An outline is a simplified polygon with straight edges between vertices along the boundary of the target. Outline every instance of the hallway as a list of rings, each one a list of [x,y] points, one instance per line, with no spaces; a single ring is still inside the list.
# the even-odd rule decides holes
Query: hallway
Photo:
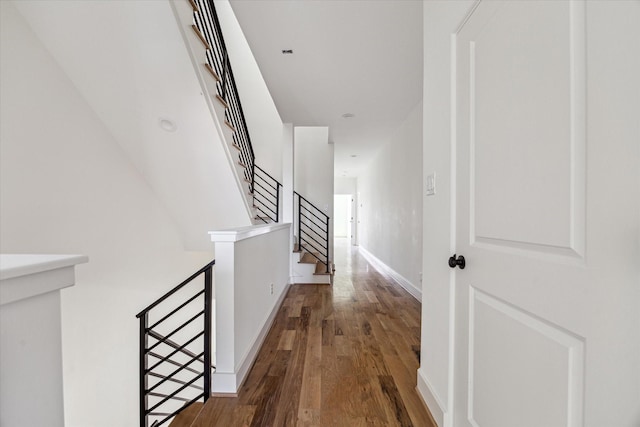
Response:
[[[435,427],[416,391],[416,371],[419,365],[420,333],[420,304],[398,285],[381,275],[344,239],[335,239],[336,274],[333,287],[326,285],[294,285],[290,289],[245,384],[236,398],[210,398],[193,426],[406,426]]]

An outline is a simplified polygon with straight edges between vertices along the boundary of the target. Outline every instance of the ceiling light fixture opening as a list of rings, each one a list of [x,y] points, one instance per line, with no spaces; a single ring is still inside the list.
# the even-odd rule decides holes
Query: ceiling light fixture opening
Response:
[[[177,129],[176,123],[171,120],[166,118],[160,118],[159,121],[159,126],[164,130],[168,132],[175,132]]]
[[[358,156],[355,154],[351,154],[350,156],[351,158],[355,158]]]
[[[346,119],[354,118],[355,116],[355,114],[351,113],[346,113],[341,116]]]

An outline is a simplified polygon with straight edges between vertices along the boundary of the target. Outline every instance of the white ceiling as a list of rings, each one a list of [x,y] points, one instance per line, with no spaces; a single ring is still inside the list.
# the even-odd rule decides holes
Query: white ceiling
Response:
[[[422,97],[422,0],[231,0],[231,5],[244,32],[283,121],[299,126],[328,126],[331,140],[335,145],[335,176],[357,176],[361,167],[367,163],[378,148],[390,139]],[[293,49],[293,55],[282,55],[282,49]],[[341,116],[346,113],[355,114],[354,118],[346,119]]]

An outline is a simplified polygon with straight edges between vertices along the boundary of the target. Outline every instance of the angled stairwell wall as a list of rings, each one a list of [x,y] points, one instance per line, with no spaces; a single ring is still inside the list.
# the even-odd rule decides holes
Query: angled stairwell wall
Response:
[[[0,1],[0,174],[0,251],[4,253],[45,253],[58,254],[81,253],[89,256],[90,263],[76,267],[76,286],[61,291],[65,427],[133,427],[138,425],[137,384],[138,333],[134,313],[213,258],[210,243],[206,252],[185,251],[184,231],[158,194],[118,141],[114,130],[107,125],[102,115],[113,111],[97,111],[79,87],[93,80],[93,91],[120,93],[109,75],[110,67],[100,76],[83,76],[83,82],[76,82],[32,29],[13,2]],[[21,7],[35,7],[33,19],[43,18],[46,22],[65,30],[62,19],[72,6],[85,7],[99,4],[93,12],[105,25],[97,25],[93,30],[118,28],[102,8],[111,3],[120,6],[130,2],[19,2]],[[94,60],[103,67],[102,58],[87,57],[87,52],[97,55],[100,39],[93,33],[86,35],[94,49],[80,52],[84,61]],[[176,141],[164,140],[160,129],[153,143],[160,146],[181,145]],[[43,380],[36,376],[22,378],[24,384],[36,387]],[[68,38],[78,38],[78,28],[70,25]],[[31,405],[31,411],[45,411],[41,406]],[[163,2],[143,2],[154,8]],[[59,36],[47,33],[51,44]],[[149,131],[158,128],[155,117]],[[127,99],[136,103],[134,91]],[[208,240],[206,228],[203,237]]]
[[[229,57],[234,73],[245,115],[253,143],[257,162],[262,168],[280,182],[283,182],[283,165],[282,158],[284,125],[269,91],[256,61],[228,0],[215,2],[219,19],[229,52]]]
[[[131,162],[139,171],[174,220],[186,248],[190,250],[210,250],[207,231],[215,228],[246,225],[250,223],[250,216],[240,192],[234,186],[234,175],[196,75],[169,1],[83,2],[21,2],[14,2],[43,43],[112,135]],[[160,125],[160,119],[169,119],[176,127],[166,132]]]
[[[205,99],[221,140],[226,157],[234,172],[236,186],[243,197],[245,207],[254,223],[262,222],[262,213],[255,209],[252,191],[253,162],[278,181],[282,181],[283,125],[250,49],[228,2],[189,1],[185,0],[171,3]],[[216,15],[222,31],[222,38],[216,33],[215,24],[207,27],[209,13]],[[225,73],[228,69],[222,57],[223,45],[226,50],[232,74]],[[234,80],[239,98],[239,105],[234,102],[235,91],[230,88],[229,80]],[[208,59],[218,54],[221,66],[211,65]],[[244,124],[249,132],[246,137],[243,128]],[[210,7],[215,4],[215,11]]]

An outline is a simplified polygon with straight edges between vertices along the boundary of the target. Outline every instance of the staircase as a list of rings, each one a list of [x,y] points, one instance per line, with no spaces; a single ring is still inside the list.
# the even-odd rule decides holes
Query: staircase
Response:
[[[302,249],[295,243],[293,251],[293,281],[297,284],[332,284],[332,278],[333,266],[330,264],[330,272],[328,272],[325,264],[317,259],[320,254],[308,252],[304,247]]]
[[[175,427],[189,426],[202,410],[211,393],[211,377],[214,353],[212,349],[212,279],[214,260],[148,306],[136,316],[140,323],[139,387],[140,427],[168,425]],[[179,20],[188,27],[185,35],[192,51],[202,60],[198,65],[203,88],[226,145],[226,152],[235,170],[237,181],[244,196],[254,224],[280,222],[282,208],[280,193],[282,184],[255,163],[255,156],[213,0],[183,0],[175,3]],[[296,244],[294,248],[294,283],[331,283],[332,266],[329,251],[329,217],[300,194],[293,192],[298,201],[296,208]]]
[[[329,241],[330,237],[329,228],[329,216],[303,196],[294,191],[294,233],[295,242],[293,250],[293,283],[300,284],[306,283],[313,284],[330,284],[333,270],[329,250]]]
[[[201,83],[213,114],[219,125],[229,159],[233,167],[253,224],[279,222],[280,206],[280,183],[256,164],[254,151],[222,31],[215,9],[215,3],[211,0],[183,0],[175,3],[177,15],[182,24],[189,27],[185,34],[193,55],[199,63],[198,68],[201,78]]]

